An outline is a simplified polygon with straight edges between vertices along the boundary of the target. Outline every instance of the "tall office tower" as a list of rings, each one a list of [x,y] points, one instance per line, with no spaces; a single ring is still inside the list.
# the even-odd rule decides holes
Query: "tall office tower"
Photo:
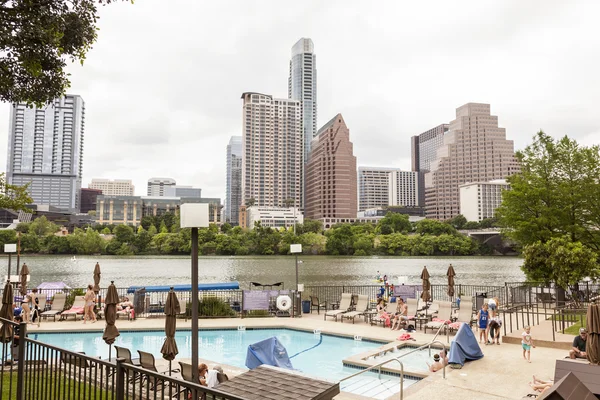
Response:
[[[237,226],[239,222],[239,210],[242,203],[242,136],[232,136],[227,147],[226,183],[225,216],[225,221],[232,225]]]
[[[317,135],[317,81],[316,58],[313,41],[309,38],[301,38],[292,48],[291,54],[289,79],[288,80],[288,98],[301,101],[304,144],[304,159],[306,164],[312,139]]]
[[[411,137],[411,151],[412,171],[418,172],[418,187],[420,188],[418,200],[418,205],[424,207],[425,205],[424,174],[430,170],[431,164],[436,159],[437,151],[443,144],[443,139],[445,134],[448,130],[449,124],[441,124],[419,135]]]
[[[450,123],[448,132],[444,136],[444,145],[438,149],[436,160],[432,162],[430,172],[425,174],[426,217],[441,220],[450,219],[460,214],[459,186],[469,182],[485,182],[498,179],[503,179],[519,171],[519,166],[514,153],[514,145],[512,140],[506,140],[505,128],[498,128],[498,117],[490,115],[490,104],[468,103],[456,109],[456,119]]]
[[[397,170],[389,172],[389,205],[394,206],[415,207],[419,206],[419,195],[423,188],[419,184],[419,172],[407,171]]]
[[[303,208],[302,195],[304,169],[303,158],[302,125],[301,102],[287,99],[277,99],[265,94],[247,92],[242,94],[243,103],[242,170],[242,186],[243,200],[246,206],[250,199],[254,199],[254,204],[258,206],[275,206],[288,205]]]
[[[171,178],[149,178],[147,185],[147,196],[158,197],[165,196],[165,188],[171,186],[176,186],[176,181]]]
[[[349,131],[341,114],[338,114],[321,128],[311,143],[311,149],[308,162],[306,166],[305,217],[312,219],[335,218],[357,218],[357,183],[356,158],[353,154],[353,145],[350,141]]]
[[[191,198],[201,198],[201,188],[195,188],[191,186],[177,185],[172,186],[164,186],[164,192],[163,196],[168,197]]]
[[[367,209],[387,206],[391,204],[389,191],[390,183],[390,172],[398,170],[394,168],[374,167],[358,167],[358,211],[364,211]]]
[[[10,120],[7,165],[7,179],[9,183],[17,185],[29,184],[29,192],[35,204],[40,205],[44,204],[71,211],[78,211],[80,206],[80,195],[83,161],[85,106],[83,99],[77,95],[67,95],[42,108],[34,107],[30,108],[24,104],[16,104],[12,106]]]
[[[91,183],[87,184],[89,189],[96,189],[101,190],[103,195],[108,196],[134,196],[134,192],[135,188],[131,180],[127,180],[117,179],[113,180],[107,179],[92,179]]]

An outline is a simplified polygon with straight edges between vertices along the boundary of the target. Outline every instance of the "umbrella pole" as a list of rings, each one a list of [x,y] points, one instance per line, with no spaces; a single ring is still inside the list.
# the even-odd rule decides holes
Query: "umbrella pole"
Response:
[[[173,361],[169,360],[169,375],[170,377],[172,373],[172,369],[171,366],[172,362]]]
[[[109,345],[109,361],[111,361],[111,353],[112,345]]]

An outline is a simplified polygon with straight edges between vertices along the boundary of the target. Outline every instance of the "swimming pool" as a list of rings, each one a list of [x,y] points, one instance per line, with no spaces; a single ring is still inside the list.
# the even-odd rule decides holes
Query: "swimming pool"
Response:
[[[244,331],[232,330],[201,330],[199,336],[199,357],[216,362],[244,368],[248,345],[273,336],[277,337],[287,350],[294,368],[315,377],[336,381],[357,371],[356,369],[344,367],[341,361],[347,357],[378,348],[383,344],[367,341],[356,341],[351,339],[327,335],[316,335],[312,333],[287,329],[249,329]],[[84,352],[89,355],[96,355],[108,359],[108,346],[102,341],[102,332],[86,333],[40,333],[33,336],[36,340],[73,351]],[[164,331],[123,331],[115,341],[115,345],[129,348],[135,358],[138,349],[149,352],[158,358],[162,356],[160,352],[165,336]],[[177,331],[176,338],[179,351],[177,358],[191,358],[191,336],[189,330]],[[295,356],[293,355],[318,344],[318,346]]]

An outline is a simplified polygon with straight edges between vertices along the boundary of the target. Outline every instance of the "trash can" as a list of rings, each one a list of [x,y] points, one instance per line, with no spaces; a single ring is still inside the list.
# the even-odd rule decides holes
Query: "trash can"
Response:
[[[303,313],[310,313],[311,304],[310,300],[305,300],[303,301],[302,302],[302,309]]]
[[[482,305],[483,305],[485,300],[483,299],[487,299],[487,292],[476,292],[476,310],[477,310],[481,309]]]

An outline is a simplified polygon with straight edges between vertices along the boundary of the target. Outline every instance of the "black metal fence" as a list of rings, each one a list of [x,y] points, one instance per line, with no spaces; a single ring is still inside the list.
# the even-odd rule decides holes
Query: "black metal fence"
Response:
[[[2,360],[0,376],[0,399],[5,400],[16,400],[35,399],[39,400],[70,399],[117,400],[136,399],[167,399],[245,400],[244,398],[232,395],[181,379],[179,374],[170,375],[166,372],[154,371],[130,364],[123,359],[103,360],[95,356],[74,352],[27,338],[27,323],[17,324],[8,320],[0,319],[1,324],[11,327],[2,344]]]

